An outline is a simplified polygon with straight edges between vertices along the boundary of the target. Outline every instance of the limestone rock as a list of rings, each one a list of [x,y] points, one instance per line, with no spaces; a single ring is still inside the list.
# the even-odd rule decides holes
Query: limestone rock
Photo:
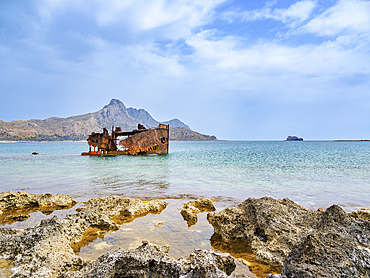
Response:
[[[207,198],[201,198],[199,199],[198,199],[193,202],[188,203],[188,204],[197,208],[202,212],[207,211],[211,212],[216,210],[213,203],[211,199]]]
[[[186,207],[188,208],[183,208],[180,213],[183,217],[184,220],[188,222],[193,222],[194,225],[197,221],[197,214],[200,213],[200,210],[194,207]]]
[[[54,195],[48,193],[44,194],[32,194],[22,191],[15,193],[8,191],[9,192],[0,193],[0,209],[4,211],[4,210],[20,208],[31,207],[36,207],[43,208],[48,207],[67,208],[71,207],[77,203],[73,198],[67,195],[60,194]]]
[[[235,261],[230,255],[218,253],[213,251],[201,250],[197,250],[190,255],[188,259],[182,259],[176,260],[168,255],[168,248],[164,248],[144,241],[142,245],[134,250],[126,250],[120,249],[114,252],[109,252],[100,257],[96,260],[79,271],[64,274],[64,278],[97,277],[173,277],[193,278],[197,277],[228,277],[235,270]],[[240,277],[248,277],[246,276],[237,276]]]
[[[362,250],[362,248],[356,248],[354,243],[351,240],[340,234],[330,232],[324,233],[319,233],[313,235],[309,235],[298,245],[294,247],[285,262],[282,277],[363,277],[369,277],[370,273],[370,255],[368,250]]]
[[[143,202],[138,199],[133,199],[117,196],[110,196],[108,197],[92,199],[85,204],[83,208],[74,214],[70,214],[61,219],[55,217],[46,220],[42,220],[39,225],[24,230],[8,229],[0,229],[0,257],[2,258],[14,260],[14,277],[56,277],[63,271],[68,271],[74,269],[79,269],[87,263],[75,254],[74,251],[94,240],[94,234],[89,233],[92,228],[106,231],[118,229],[120,224],[114,219],[118,216],[118,221],[124,221],[128,218],[130,222],[136,217],[142,216],[148,213],[160,213],[167,205],[163,200],[155,200],[148,202]]]
[[[245,240],[251,247],[255,254],[256,259],[275,266],[279,266],[284,269],[280,277],[368,277],[370,273],[370,222],[363,219],[352,217],[337,205],[333,205],[326,210],[310,211],[287,199],[279,200],[265,197],[260,199],[250,198],[242,203],[236,208],[229,208],[217,213],[208,214],[208,220],[213,225],[215,233],[224,240]]]
[[[73,207],[77,202],[71,197],[67,195],[60,194],[54,195],[48,193],[44,194],[32,194],[22,191],[15,193],[8,191],[9,192],[0,193],[0,224],[11,224],[17,221],[22,221],[28,219],[31,213],[38,211],[40,211],[45,214],[49,214],[56,210],[65,209]]]
[[[312,229],[310,223],[312,223],[315,213],[304,208],[296,204],[289,199],[277,200],[267,197],[259,199],[249,198],[236,208],[228,208],[220,212],[208,214],[207,219],[214,228],[214,232],[226,241],[237,240],[245,240],[250,244],[253,251],[256,252],[256,259],[273,265],[282,267],[284,259],[286,258],[293,246],[300,242],[303,231],[308,231]]]
[[[207,198],[202,198],[195,200],[196,201],[186,203],[181,211],[181,215],[182,215],[184,220],[187,221],[189,227],[197,222],[197,214],[201,212],[208,211],[214,211],[216,210],[211,199]]]

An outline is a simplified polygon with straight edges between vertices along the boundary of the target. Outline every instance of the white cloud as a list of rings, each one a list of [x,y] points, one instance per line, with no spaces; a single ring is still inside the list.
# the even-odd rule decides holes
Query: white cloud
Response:
[[[167,1],[163,0],[143,1],[138,0],[136,1],[108,1],[109,5],[107,5],[105,1],[100,3],[100,10],[97,12],[98,20],[101,24],[107,25],[113,22],[121,22],[125,20],[129,17],[140,29],[145,30],[156,28],[171,24],[175,24],[179,22],[186,23],[190,28],[198,25],[202,22],[202,18],[205,16],[217,6],[222,1],[218,0],[212,1]],[[122,17],[126,15],[126,19]]]
[[[302,31],[304,31],[317,34],[321,36],[334,36],[343,32],[346,33],[359,33],[370,32],[370,1],[352,0],[340,0],[337,4],[327,10],[317,17],[313,19],[304,26],[302,27]]]
[[[361,51],[356,51],[356,49],[348,49],[348,44],[351,40],[351,37],[341,38],[333,42],[325,42],[319,46],[307,45],[296,47],[285,46],[281,44],[272,42],[258,43],[249,47],[240,48],[239,38],[230,36],[215,40],[212,37],[212,32],[206,31],[193,36],[193,37],[186,42],[193,47],[195,51],[195,55],[199,62],[206,64],[210,63],[216,65],[216,68],[228,68],[253,70],[266,68],[269,71],[275,70],[278,72],[292,72],[304,74],[332,74],[336,72],[341,68],[339,65],[344,64],[343,68],[349,73],[352,71],[356,72],[360,65],[364,65],[361,60],[357,55],[362,55]],[[369,70],[370,64],[364,67]],[[345,64],[350,61],[352,66]]]
[[[282,9],[278,9],[274,10],[274,13],[277,19],[281,18],[280,19],[284,22],[288,21],[287,20],[287,19],[292,18],[299,19],[300,22],[307,20],[311,14],[316,5],[316,1],[303,1],[292,4],[287,10]]]
[[[291,25],[295,25],[304,21],[308,19],[316,6],[316,1],[305,0],[303,1],[299,1],[293,4],[287,9],[281,9],[277,8],[273,9],[271,7],[276,3],[272,2],[267,2],[264,8],[256,10],[241,12],[231,12],[225,13],[224,17],[232,21],[233,18],[238,18],[244,21],[254,21],[258,20],[271,19],[288,23]]]
[[[143,0],[127,0],[123,1],[111,0],[95,0],[88,2],[80,0],[73,1],[69,0],[60,0],[56,1],[46,0],[39,6],[41,16],[49,20],[60,11],[67,12],[72,12],[76,11],[94,19],[98,27],[104,29],[108,29],[117,26],[124,32],[129,29],[129,31],[138,35],[143,32],[147,36],[149,32],[156,32],[156,35],[165,39],[174,39],[185,38],[191,34],[192,29],[207,23],[211,20],[215,7],[227,0],[179,0],[175,1],[171,0],[153,0],[149,1]]]
[[[191,126],[205,124],[194,128],[200,131],[213,133],[213,128],[220,128],[214,119],[230,122],[235,120],[235,126],[244,126],[249,111],[239,103],[251,103],[250,107],[266,118],[270,118],[271,124],[275,124],[275,119],[270,110],[259,111],[259,107],[267,106],[283,113],[286,106],[293,111],[297,105],[315,107],[317,103],[331,105],[331,101],[353,99],[369,103],[368,91],[370,79],[369,47],[370,43],[368,2],[356,0],[341,1],[314,18],[319,6],[316,1],[299,1],[284,9],[275,8],[276,2],[267,3],[263,9],[229,14],[230,19],[237,18],[238,30],[234,32],[233,25],[219,27],[213,20],[223,15],[217,14],[223,6],[217,6],[225,0],[173,1],[156,0],[116,1],[49,0],[44,2],[35,1],[39,14],[26,11],[28,28],[24,33],[19,33],[20,28],[9,29],[18,31],[16,40],[0,40],[0,56],[4,62],[0,67],[7,75],[2,77],[0,84],[12,92],[24,91],[32,97],[32,92],[41,99],[56,100],[51,112],[44,112],[45,116],[53,116],[56,109],[67,109],[71,106],[61,108],[60,99],[74,103],[75,110],[68,115],[79,114],[83,102],[86,112],[91,111],[85,99],[96,105],[113,97],[120,98],[126,105],[144,108],[160,119],[167,119],[173,115],[182,119]],[[289,40],[270,40],[267,32],[276,32],[258,21],[265,19],[270,19],[282,22],[296,30],[298,26],[305,26],[297,32],[288,31]],[[309,41],[313,36],[296,36],[307,32],[323,36],[336,35],[329,40]],[[257,39],[248,41],[249,31],[257,34]],[[259,125],[265,129],[266,122],[261,121]],[[50,98],[51,92],[60,97]],[[18,17],[14,13],[13,20],[11,26]],[[162,108],[165,99],[167,108]],[[295,114],[286,114],[288,119]],[[352,119],[348,113],[344,115]]]
[[[214,40],[212,32],[203,32],[192,37],[186,42],[194,48],[192,60],[195,65],[191,70],[211,83],[222,92],[238,91],[253,98],[268,99],[273,99],[277,102],[285,101],[312,102],[322,99],[330,99],[335,95],[342,97],[349,95],[364,94],[361,90],[355,92],[347,89],[351,87],[370,85],[360,76],[370,76],[370,64],[363,62],[368,59],[368,55],[355,47],[349,47],[348,43],[354,38],[348,37],[341,37],[337,41],[325,42],[319,45],[304,45],[297,47],[285,46],[275,42],[258,43],[248,47],[241,48],[239,38],[230,36],[225,38]],[[353,83],[339,85],[344,80]]]

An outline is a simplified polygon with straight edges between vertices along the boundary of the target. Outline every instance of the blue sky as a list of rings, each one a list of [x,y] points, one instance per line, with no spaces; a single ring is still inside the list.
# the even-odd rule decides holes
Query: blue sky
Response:
[[[370,1],[352,0],[283,1],[167,0],[82,1],[78,0],[0,0],[0,88],[1,100],[0,119],[6,121],[31,118],[44,119],[52,116],[65,117],[98,111],[113,98],[119,98],[127,107],[144,108],[157,120],[162,121],[177,117],[196,131],[215,135],[220,139],[262,140],[285,139],[289,134],[311,139],[370,139]]]

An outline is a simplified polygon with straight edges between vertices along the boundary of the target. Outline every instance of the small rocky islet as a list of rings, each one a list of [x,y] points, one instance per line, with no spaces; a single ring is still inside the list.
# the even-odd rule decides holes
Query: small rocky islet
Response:
[[[0,228],[0,260],[11,262],[10,277],[256,277],[243,274],[233,274],[237,262],[231,255],[211,250],[196,250],[186,258],[175,259],[168,254],[170,246],[160,246],[144,241],[138,248],[129,250],[119,249],[113,252],[108,252],[93,261],[87,261],[77,255],[79,249],[103,234],[119,229],[122,224],[151,213],[156,215],[166,209],[167,203],[163,200],[153,200],[145,202],[139,199],[117,196],[90,199],[72,213],[60,218],[56,216],[43,220],[34,227],[25,229]],[[257,261],[274,267],[279,274],[268,274],[268,278],[309,277],[370,277],[370,212],[366,210],[348,213],[335,204],[326,210],[320,209],[316,211],[309,210],[288,199],[279,200],[265,197],[260,199],[249,198],[237,206],[217,212],[211,200],[205,197],[185,204],[180,213],[189,226],[196,223],[198,213],[208,211],[207,219],[214,229],[212,239],[221,242],[226,246],[248,246]],[[21,191],[17,193],[10,192],[0,193],[0,224],[7,224],[27,219],[30,213],[38,211],[48,214],[54,210],[71,208],[78,203],[72,197],[60,194],[32,194]]]

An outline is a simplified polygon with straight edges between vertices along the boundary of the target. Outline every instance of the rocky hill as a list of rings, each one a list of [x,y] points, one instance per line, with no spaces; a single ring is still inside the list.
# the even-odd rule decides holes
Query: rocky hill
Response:
[[[214,136],[206,135],[195,132],[185,127],[177,127],[173,128],[170,128],[170,138],[171,140],[184,141],[211,141],[216,140],[218,139]]]
[[[111,131],[112,126],[120,126],[122,130],[132,130],[137,128],[138,122],[147,127],[152,127],[157,126],[160,122],[156,121],[145,109],[126,108],[120,100],[112,99],[109,104],[105,106],[99,111],[82,115],[63,118],[52,117],[44,120],[35,119],[27,120],[21,120],[6,122],[0,120],[0,141],[54,141],[77,140],[85,140],[91,132],[101,132],[104,127]],[[179,140],[217,140],[215,136],[204,135],[193,131],[185,124],[177,119],[171,119],[173,120],[162,122],[170,125],[170,139]]]

